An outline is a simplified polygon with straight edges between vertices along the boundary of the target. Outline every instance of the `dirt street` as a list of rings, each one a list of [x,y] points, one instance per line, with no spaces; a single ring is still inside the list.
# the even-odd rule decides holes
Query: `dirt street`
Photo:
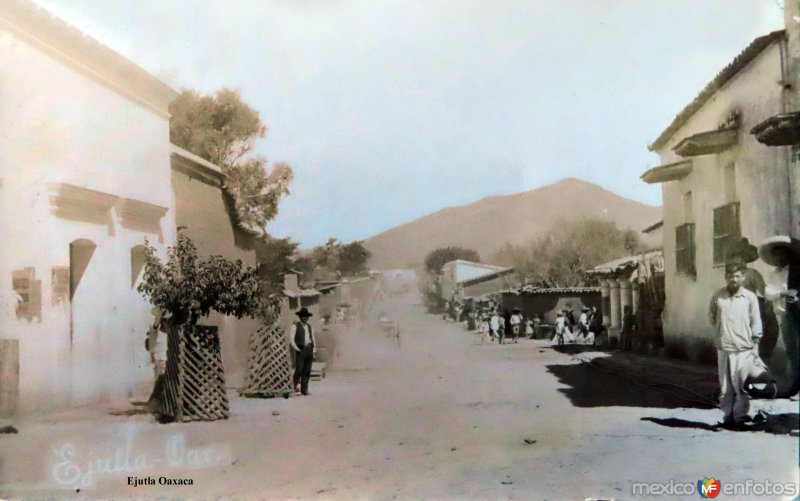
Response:
[[[583,364],[568,354],[556,352],[545,342],[525,340],[515,345],[481,345],[460,326],[423,313],[415,294],[391,299],[381,307],[401,325],[402,347],[398,349],[369,327],[341,335],[338,363],[323,382],[311,382],[311,396],[288,399],[243,399],[231,394],[231,419],[222,422],[158,425],[147,415],[112,415],[104,405],[22,424],[18,435],[0,435],[0,498],[238,498],[417,499],[421,498],[524,499],[642,498],[633,494],[632,482],[695,483],[708,475],[725,482],[745,481],[798,482],[798,445],[796,437],[763,432],[716,432],[707,428],[720,419],[720,411],[634,384]],[[128,485],[128,476],[142,478],[191,478],[194,485]],[[778,403],[775,412],[796,413],[797,402]]]

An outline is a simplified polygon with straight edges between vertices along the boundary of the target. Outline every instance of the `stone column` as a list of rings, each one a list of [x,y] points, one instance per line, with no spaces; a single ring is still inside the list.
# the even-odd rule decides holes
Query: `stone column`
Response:
[[[601,294],[602,298],[601,311],[603,319],[603,324],[607,329],[610,325],[610,281],[604,279],[601,283]]]
[[[620,285],[618,280],[610,280],[610,330],[609,332],[611,336],[616,337],[621,327],[621,310]]]
[[[632,304],[633,312],[635,315],[639,308],[639,285],[638,281],[634,281],[631,285],[632,285]]]
[[[620,293],[620,320],[624,315],[626,306],[632,306],[632,290],[631,283],[628,279],[619,279]]]

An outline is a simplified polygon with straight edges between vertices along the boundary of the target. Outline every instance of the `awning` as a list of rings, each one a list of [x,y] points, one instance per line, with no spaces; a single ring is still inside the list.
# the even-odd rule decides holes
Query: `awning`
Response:
[[[692,160],[683,160],[681,161],[652,168],[643,174],[641,178],[645,183],[652,184],[677,180],[681,179],[687,175],[692,171]]]
[[[319,296],[321,294],[317,290],[311,289],[302,289],[298,290],[284,290],[283,293],[286,297],[294,298],[311,297]]]
[[[578,286],[574,287],[541,287],[529,285],[525,285],[516,289],[503,291],[503,294],[522,295],[533,295],[556,294],[570,294],[593,293],[599,293],[602,289],[599,287],[582,287]]]
[[[685,138],[673,148],[674,152],[683,157],[688,157],[719,153],[726,150],[737,143],[738,127],[727,128],[695,134]]]
[[[757,125],[750,131],[756,138],[760,142],[768,146],[787,146],[800,144],[800,111],[797,112],[780,114],[770,117]]]
[[[634,276],[637,269],[639,277],[661,274],[664,272],[664,255],[662,250],[658,249],[639,254],[625,257],[601,264],[585,272],[588,275],[613,278]]]

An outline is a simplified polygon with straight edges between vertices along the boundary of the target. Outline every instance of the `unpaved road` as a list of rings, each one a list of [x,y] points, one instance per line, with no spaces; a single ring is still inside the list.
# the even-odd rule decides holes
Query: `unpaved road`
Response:
[[[227,498],[418,499],[422,498],[527,499],[642,498],[632,493],[632,482],[692,483],[708,475],[726,482],[745,481],[798,482],[798,439],[766,433],[714,432],[703,428],[720,419],[719,410],[681,407],[689,404],[597,371],[549,348],[544,342],[525,340],[516,345],[479,345],[462,327],[423,313],[414,295],[391,299],[381,307],[402,325],[403,347],[398,350],[371,329],[341,334],[338,365],[323,382],[311,384],[312,397],[267,400],[232,398],[232,417],[224,422],[157,425],[148,415],[109,416],[107,406],[77,411],[22,426],[19,435],[0,435],[0,498]],[[193,486],[127,486],[128,477],[192,478]],[[696,491],[685,499],[698,498]]]

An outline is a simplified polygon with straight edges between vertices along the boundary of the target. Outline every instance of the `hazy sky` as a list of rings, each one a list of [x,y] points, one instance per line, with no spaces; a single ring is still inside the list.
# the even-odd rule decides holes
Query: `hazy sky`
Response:
[[[207,94],[225,86],[240,89],[245,100],[258,110],[271,131],[256,149],[271,161],[288,161],[296,172],[291,195],[281,203],[279,216],[267,229],[276,236],[291,236],[308,248],[333,236],[345,241],[363,238],[445,207],[464,204],[490,195],[523,192],[571,176],[594,182],[622,195],[650,204],[660,204],[660,187],[643,184],[638,177],[659,160],[646,148],[676,115],[751,39],[784,26],[778,0],[507,0],[224,0],[36,0],[39,4],[141,65],[175,88],[192,88]]]

